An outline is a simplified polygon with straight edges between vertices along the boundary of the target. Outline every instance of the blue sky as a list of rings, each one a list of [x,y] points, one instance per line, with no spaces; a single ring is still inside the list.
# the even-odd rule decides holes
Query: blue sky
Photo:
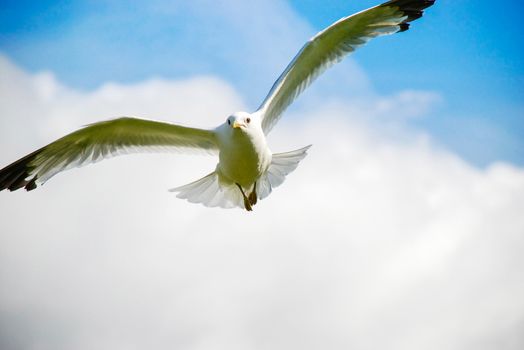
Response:
[[[231,11],[231,1],[217,1],[212,12],[203,0],[189,5],[185,2],[153,1],[148,3],[117,1],[3,1],[0,10],[0,51],[28,71],[50,70],[63,82],[74,88],[85,90],[93,89],[108,81],[127,83],[142,81],[151,77],[178,78],[199,75],[214,75],[224,78],[239,90],[249,108],[254,109],[287,63],[308,37],[341,17],[374,5],[377,1],[315,1],[294,0],[273,6],[282,10],[282,21],[289,19],[289,23],[277,24],[275,28],[299,28],[295,33],[275,33],[284,37],[271,41],[271,25],[264,27],[264,22],[270,22],[262,16],[269,5],[253,3],[253,18],[245,18],[246,9],[240,9],[240,17],[220,17],[224,12]],[[521,1],[507,1],[503,9],[493,9],[493,2],[440,0],[408,33],[374,41],[356,53],[353,58],[366,74],[374,91],[384,95],[405,89],[432,91],[442,95],[442,101],[426,116],[409,122],[411,126],[427,132],[438,142],[474,164],[481,166],[500,160],[524,165],[524,66],[523,39],[520,18],[523,8]],[[329,95],[358,96],[358,87],[344,89],[340,86],[346,80],[336,80],[348,70],[338,67],[315,84],[317,89],[325,87]],[[259,25],[269,31],[255,32],[245,28],[252,24]],[[251,40],[261,42],[259,50],[254,50]],[[330,83],[340,88],[329,89]]]
[[[266,349],[428,349],[523,350],[524,183],[521,9],[518,1],[497,2],[439,0],[408,32],[377,39],[323,75],[294,104],[268,137],[273,152],[283,152],[313,144],[308,156],[267,199],[261,200],[253,212],[207,208],[178,199],[166,190],[194,181],[215,169],[217,158],[177,154],[135,154],[60,173],[35,191],[1,192],[0,200],[0,349]],[[371,1],[192,0],[92,1],[2,1],[0,8],[0,167],[81,126],[125,114],[198,126],[215,126],[237,108],[255,109],[285,66],[307,39],[339,17],[376,4]]]

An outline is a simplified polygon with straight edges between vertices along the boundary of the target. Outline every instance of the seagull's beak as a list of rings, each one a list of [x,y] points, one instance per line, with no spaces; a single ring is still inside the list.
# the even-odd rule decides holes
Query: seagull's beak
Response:
[[[246,126],[244,124],[239,122],[235,120],[233,124],[233,127],[234,129],[239,128],[242,126]]]

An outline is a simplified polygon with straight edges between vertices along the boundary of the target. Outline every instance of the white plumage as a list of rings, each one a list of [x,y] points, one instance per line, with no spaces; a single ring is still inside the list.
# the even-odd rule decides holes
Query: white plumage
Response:
[[[309,146],[288,153],[272,154],[266,142],[266,136],[277,122],[284,111],[321,73],[373,38],[407,30],[410,22],[422,16],[423,10],[433,4],[435,0],[393,0],[342,19],[319,33],[307,42],[277,80],[257,111],[253,113],[241,112],[234,113],[222,124],[211,131],[172,124],[134,118],[122,118],[93,124],[65,136],[9,165],[0,171],[0,190],[34,189],[59,172],[98,161],[105,158],[125,153],[153,150],[203,151],[209,153],[218,153],[219,161],[213,172],[194,182],[171,190],[179,197],[194,203],[201,203],[207,206],[227,208],[240,207],[250,211],[257,201],[268,196],[274,188],[282,184],[288,174],[294,170],[305,156]]]

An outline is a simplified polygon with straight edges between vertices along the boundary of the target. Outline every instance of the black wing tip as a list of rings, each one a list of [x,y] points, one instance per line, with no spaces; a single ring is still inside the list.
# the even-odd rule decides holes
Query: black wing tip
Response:
[[[11,191],[15,191],[23,188],[27,191],[34,190],[37,186],[36,181],[38,178],[35,174],[32,178],[27,169],[24,168],[20,169],[14,169],[13,171],[6,174],[0,172],[0,175],[5,175],[5,178],[0,181],[0,191],[7,190]]]
[[[30,164],[40,152],[42,150],[38,150],[24,157],[0,170],[0,191],[6,190],[13,191],[24,188],[28,191],[34,190],[37,186],[36,181],[39,177],[36,175],[32,175],[31,172],[33,168]]]
[[[400,28],[398,32],[402,32],[406,31],[410,28],[410,24],[406,22],[400,24]]]
[[[398,32],[402,32],[407,31],[410,27],[409,23],[422,17],[425,9],[431,6],[433,6],[436,0],[392,0],[380,5],[383,6],[394,6],[404,13],[402,14],[407,17],[399,26],[400,28]]]
[[[382,4],[384,6],[396,6],[400,8],[402,10],[406,10],[413,9],[422,10],[431,6],[435,3],[436,0],[391,0],[387,2]]]
[[[31,191],[37,188],[36,181],[38,178],[39,177],[35,176],[23,187],[27,190],[25,191]]]

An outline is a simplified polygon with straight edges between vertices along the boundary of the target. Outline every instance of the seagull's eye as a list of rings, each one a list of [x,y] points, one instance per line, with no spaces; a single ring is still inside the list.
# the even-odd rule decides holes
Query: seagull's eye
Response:
[[[231,125],[231,121],[232,120],[228,119],[227,120],[228,125]]]
[[[251,119],[251,118],[248,117],[246,120],[247,123],[250,123]]]

